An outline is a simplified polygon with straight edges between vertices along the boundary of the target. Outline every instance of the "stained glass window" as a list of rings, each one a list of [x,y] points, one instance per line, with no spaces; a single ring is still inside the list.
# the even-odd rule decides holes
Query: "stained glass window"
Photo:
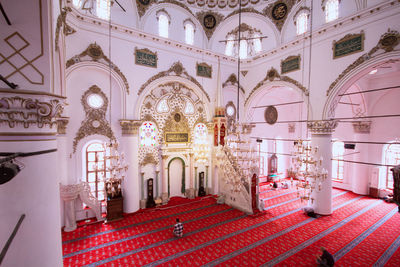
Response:
[[[156,145],[156,141],[157,131],[155,124],[152,122],[144,122],[140,128],[139,137],[140,135],[140,146],[143,147],[153,147]]]
[[[400,144],[391,144],[385,147],[387,148],[384,150],[385,160],[385,164],[388,165],[399,165],[400,163]],[[385,184],[387,189],[393,189],[393,174],[391,170],[389,169],[394,168],[391,166],[387,166],[386,169],[386,180]]]
[[[332,160],[332,178],[338,180],[343,180],[344,174],[344,163],[343,159],[344,151],[344,143],[340,141],[334,141],[332,145],[332,155],[333,159]]]

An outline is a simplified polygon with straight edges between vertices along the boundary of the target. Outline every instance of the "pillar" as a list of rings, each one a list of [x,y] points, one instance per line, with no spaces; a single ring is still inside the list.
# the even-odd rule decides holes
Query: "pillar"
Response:
[[[162,200],[162,203],[165,204],[168,202],[168,170],[167,161],[168,155],[162,155],[162,192],[161,196]]]
[[[205,188],[207,196],[211,191],[211,187],[210,189],[208,182],[209,172],[209,167],[210,166],[206,165],[206,176],[205,181],[206,179],[205,184]]]
[[[195,196],[199,195],[198,194],[198,182],[197,178],[198,170],[197,172],[198,168],[196,165],[194,168],[195,172],[194,170],[194,175],[195,191]]]
[[[135,120],[119,120],[122,132],[122,136],[120,140],[120,152],[123,152],[125,155],[125,160],[128,165],[128,169],[122,185],[123,202],[123,211],[126,213],[131,213],[136,211],[140,208],[139,201],[139,184],[138,173],[139,175],[138,150],[139,145],[138,142],[138,130],[141,124],[141,121]]]
[[[352,166],[353,172],[351,178],[351,188],[353,192],[359,194],[364,195],[368,195],[369,191],[370,170],[371,166],[366,165],[362,164],[357,164],[347,163],[348,165]],[[365,122],[353,122],[354,136],[354,140],[361,141],[367,138],[370,131],[371,124],[370,120]],[[358,152],[360,153],[354,154],[353,160],[361,162],[369,162],[369,152],[368,154],[369,145],[367,144],[357,143],[355,150],[348,150],[344,153]],[[345,168],[346,164],[345,162]],[[346,172],[346,167],[345,171]]]
[[[156,172],[155,185],[156,192],[155,193],[155,199],[157,199],[159,195],[159,187],[158,189],[159,185],[158,187],[159,181],[158,182],[159,178],[159,173],[160,171],[158,169],[154,172]]]
[[[315,189],[312,195],[313,200],[312,206],[315,212],[316,213],[322,215],[330,215],[332,212],[332,166],[331,162],[332,154],[332,148],[331,141],[332,133],[334,129],[337,125],[337,121],[312,121],[307,125],[311,132],[311,145],[314,147],[318,147],[318,151],[316,156],[318,160],[321,156],[323,158],[322,167],[326,169],[328,173],[327,179],[323,180],[321,186],[321,190]]]
[[[196,198],[195,197],[194,180],[194,153],[189,153],[189,189],[188,187],[186,196],[190,199]]]

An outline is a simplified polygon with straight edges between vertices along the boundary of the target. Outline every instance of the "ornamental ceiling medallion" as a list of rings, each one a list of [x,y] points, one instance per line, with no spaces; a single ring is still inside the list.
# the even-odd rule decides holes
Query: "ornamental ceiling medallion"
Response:
[[[221,14],[213,11],[203,11],[196,13],[196,16],[202,25],[208,39],[210,39],[216,28],[219,24],[224,18],[225,17]]]
[[[69,59],[66,63],[66,68],[68,68],[75,64],[82,62],[86,62],[91,61],[98,62],[102,64],[107,66],[108,69],[111,64],[112,69],[118,74],[122,80],[126,88],[127,94],[129,94],[129,85],[126,77],[125,76],[118,67],[105,56],[100,46],[96,44],[96,42],[89,45],[86,50],[85,50],[81,53],[78,55],[76,55]]]
[[[378,44],[381,49],[385,50],[385,52],[389,52],[393,51],[395,47],[399,44],[400,39],[400,35],[398,31],[388,29],[388,32],[383,35],[380,39]]]
[[[105,94],[101,90],[97,85],[93,85],[84,93],[81,99],[81,103],[83,107],[86,114],[85,119],[81,123],[81,125],[77,133],[73,143],[73,152],[75,153],[79,141],[88,136],[96,134],[103,135],[107,137],[112,140],[116,140],[114,134],[106,118],[105,119],[108,106],[108,100]],[[103,104],[97,108],[90,107],[88,100],[91,95],[96,95],[100,96],[103,100]]]
[[[265,15],[269,17],[274,23],[280,32],[286,20],[288,14],[297,1],[298,0],[279,0],[278,2],[272,3],[266,7],[263,11]]]
[[[169,132],[184,133],[189,133],[191,132],[189,126],[187,118],[181,113],[179,109],[175,109],[171,114],[167,120],[166,119],[164,130],[163,128],[163,133]]]

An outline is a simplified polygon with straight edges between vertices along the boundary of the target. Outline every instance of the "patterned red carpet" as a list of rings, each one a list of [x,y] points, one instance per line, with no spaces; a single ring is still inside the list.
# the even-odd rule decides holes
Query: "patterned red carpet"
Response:
[[[397,206],[378,200],[337,189],[333,189],[333,215],[316,218],[305,216],[301,210],[302,205],[293,189],[266,190],[263,195],[266,210],[262,216],[251,217],[226,205],[218,205],[213,197],[198,198],[194,200],[175,198],[165,207],[146,210],[128,215],[123,220],[108,224],[94,224],[82,227],[72,232],[62,232],[64,266],[154,266],[158,265],[169,266],[275,266],[316,266],[314,254],[320,254],[319,247],[323,246],[335,256],[336,266],[400,266],[400,215],[397,211]],[[178,216],[184,224],[184,238],[175,238],[172,234],[172,228]]]

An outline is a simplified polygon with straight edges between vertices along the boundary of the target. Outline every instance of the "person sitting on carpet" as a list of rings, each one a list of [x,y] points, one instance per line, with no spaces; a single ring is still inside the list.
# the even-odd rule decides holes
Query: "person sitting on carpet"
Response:
[[[317,264],[318,262],[319,266],[330,267],[334,266],[334,257],[323,247],[321,247],[322,255],[316,255],[317,259]]]
[[[178,217],[176,220],[176,224],[174,226],[173,234],[177,237],[182,237],[183,235],[183,225],[180,221]]]

